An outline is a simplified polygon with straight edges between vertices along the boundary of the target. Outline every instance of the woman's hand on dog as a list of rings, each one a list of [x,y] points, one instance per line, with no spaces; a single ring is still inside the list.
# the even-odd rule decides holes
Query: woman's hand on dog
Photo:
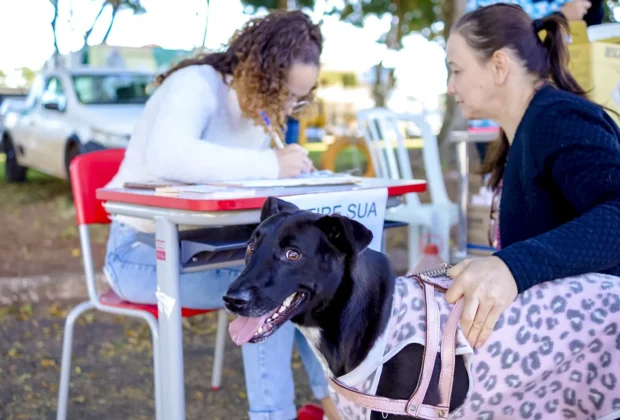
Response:
[[[481,347],[487,340],[501,314],[512,304],[518,293],[516,282],[509,269],[501,259],[495,256],[464,260],[450,269],[449,276],[454,280],[446,293],[446,300],[450,303],[456,303],[459,298],[464,297],[463,311],[461,317],[461,327],[470,344],[476,348]]]

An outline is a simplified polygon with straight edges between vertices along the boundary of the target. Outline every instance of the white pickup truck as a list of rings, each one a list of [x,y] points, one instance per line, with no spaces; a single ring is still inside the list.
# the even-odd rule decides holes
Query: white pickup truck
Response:
[[[38,75],[23,106],[4,115],[4,129],[2,135],[2,148],[6,155],[6,178],[8,182],[24,182],[29,167],[59,178],[67,179],[69,163],[76,155],[100,149],[126,147],[134,126],[148,98],[147,87],[155,75],[150,72],[121,69],[78,68],[48,71]]]

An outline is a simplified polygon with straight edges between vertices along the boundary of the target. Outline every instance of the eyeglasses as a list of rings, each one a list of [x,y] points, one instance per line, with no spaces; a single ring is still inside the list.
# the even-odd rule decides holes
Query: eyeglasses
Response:
[[[501,181],[497,188],[493,192],[489,221],[489,225],[488,234],[489,245],[497,249],[501,246],[499,239],[499,219],[500,205],[502,189],[503,182]]]
[[[307,107],[312,104],[312,101],[301,100],[303,101],[298,101],[295,103],[293,105],[291,109],[293,114],[299,112]]]

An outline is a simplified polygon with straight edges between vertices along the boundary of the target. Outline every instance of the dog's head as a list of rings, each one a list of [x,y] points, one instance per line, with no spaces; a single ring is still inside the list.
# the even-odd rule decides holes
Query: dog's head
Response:
[[[238,316],[230,325],[229,331],[236,344],[262,341],[271,335],[285,322],[295,316],[327,304],[337,290],[345,269],[346,262],[360,254],[372,241],[372,233],[360,223],[340,215],[324,216],[300,209],[292,204],[270,196],[263,206],[259,225],[252,234],[247,247],[245,269],[236,280],[232,282],[223,298],[227,309]]]

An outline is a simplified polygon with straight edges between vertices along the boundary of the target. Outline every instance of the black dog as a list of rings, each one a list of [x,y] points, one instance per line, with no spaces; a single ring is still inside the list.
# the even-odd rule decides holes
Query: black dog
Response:
[[[230,286],[224,297],[226,308],[239,317],[230,326],[231,336],[236,343],[259,342],[268,338],[283,323],[290,320],[303,332],[322,360],[330,376],[339,377],[352,371],[364,361],[373,345],[386,328],[391,315],[395,281],[389,262],[384,255],[367,248],[372,239],[372,233],[360,223],[339,215],[325,216],[301,210],[290,203],[270,197],[262,208],[261,223],[253,233],[247,248],[246,268]],[[384,364],[376,395],[391,398],[408,400],[417,387],[423,360],[424,346],[411,343]],[[450,403],[451,410],[461,405],[466,397],[469,381],[462,356],[458,356]],[[439,399],[437,385],[440,362],[439,356],[436,360],[431,386],[424,400],[424,404],[437,404]],[[382,413],[372,411],[371,419],[382,419]],[[407,418],[390,414],[389,418]]]

